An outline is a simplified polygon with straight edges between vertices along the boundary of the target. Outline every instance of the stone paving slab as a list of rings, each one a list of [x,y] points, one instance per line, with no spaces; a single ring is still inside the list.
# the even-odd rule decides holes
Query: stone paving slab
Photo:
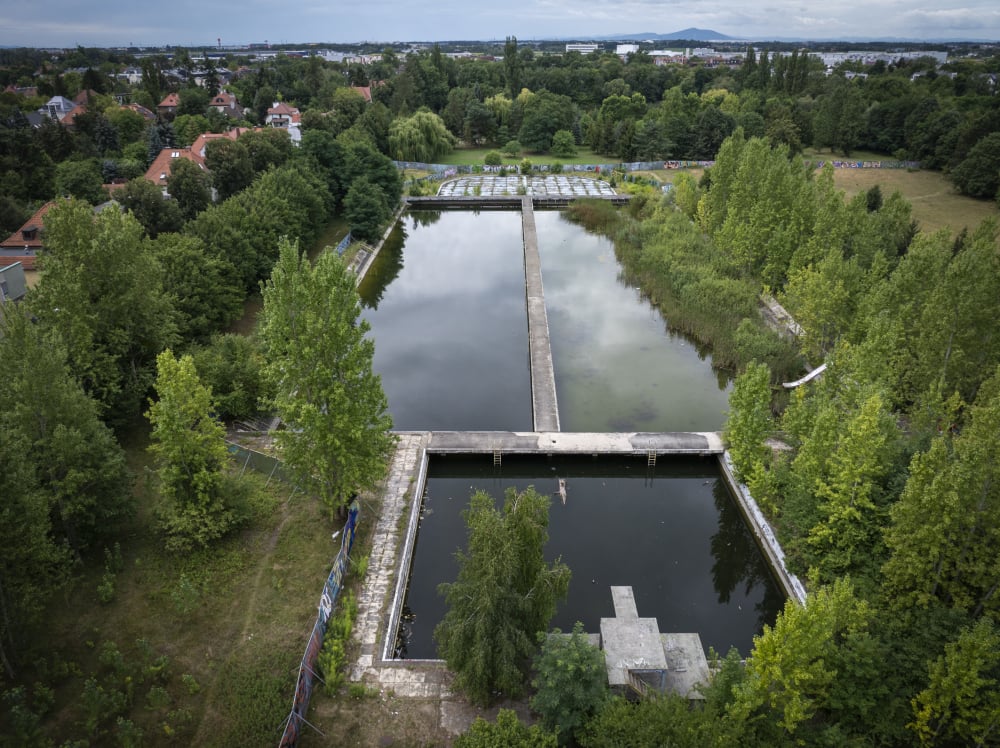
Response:
[[[385,608],[391,601],[398,563],[398,548],[402,545],[400,541],[407,528],[401,520],[408,504],[411,481],[423,456],[423,446],[426,436],[422,434],[400,434],[396,452],[392,460],[383,493],[381,514],[376,521],[367,574],[358,601],[358,616],[354,627],[353,638],[360,645],[361,655],[351,670],[350,681],[373,680],[380,683],[382,672],[373,666],[378,658],[378,641],[380,630],[389,613]]]

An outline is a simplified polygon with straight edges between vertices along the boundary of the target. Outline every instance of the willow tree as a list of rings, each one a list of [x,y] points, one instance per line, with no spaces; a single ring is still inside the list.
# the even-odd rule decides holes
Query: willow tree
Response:
[[[394,158],[401,160],[432,162],[451,152],[457,143],[457,139],[449,131],[440,116],[428,111],[419,111],[409,117],[398,118],[390,125],[388,134],[390,150]]]
[[[456,677],[456,686],[476,703],[487,704],[496,691],[510,697],[524,693],[538,634],[546,630],[560,600],[567,595],[571,572],[558,558],[551,566],[544,560],[544,548],[547,541],[549,499],[530,487],[520,494],[513,488],[507,490],[503,507],[499,510],[488,492],[475,492],[463,514],[468,530],[467,550],[457,552],[459,571],[456,582],[439,585],[439,593],[445,596],[450,609],[434,632],[440,654]]]
[[[264,304],[260,332],[267,360],[265,372],[275,389],[275,405],[286,426],[276,437],[284,461],[300,487],[317,493],[332,512],[344,509],[353,493],[373,486],[383,474],[394,440],[390,431],[392,423],[379,376],[373,372],[374,342],[367,335],[369,324],[359,318],[361,309],[354,276],[336,253],[324,252],[313,267],[295,244],[282,239],[279,248],[279,259],[263,289]]]

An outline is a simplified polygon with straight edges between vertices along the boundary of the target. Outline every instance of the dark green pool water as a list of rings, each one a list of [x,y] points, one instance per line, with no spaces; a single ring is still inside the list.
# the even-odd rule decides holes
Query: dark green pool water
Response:
[[[359,289],[375,343],[374,369],[381,376],[396,430],[532,430],[529,362],[520,212],[414,212],[403,218]]]
[[[438,584],[455,580],[458,569],[453,553],[466,545],[466,530],[461,514],[475,488],[485,489],[501,504],[505,488],[534,486],[541,493],[556,494],[560,477],[566,479],[567,501],[552,495],[547,557],[561,556],[573,573],[568,599],[559,608],[552,625],[568,631],[578,619],[588,632],[598,632],[600,618],[614,616],[610,586],[632,585],[640,617],[657,617],[661,632],[698,632],[704,646],[724,653],[733,645],[746,655],[764,623],[772,623],[785,600],[720,476],[715,458],[661,458],[655,468],[648,468],[644,459],[505,457],[501,468],[494,468],[491,455],[475,456],[434,456],[431,460],[401,628],[399,656],[416,659],[437,658],[432,632],[446,611],[444,599],[436,593]]]

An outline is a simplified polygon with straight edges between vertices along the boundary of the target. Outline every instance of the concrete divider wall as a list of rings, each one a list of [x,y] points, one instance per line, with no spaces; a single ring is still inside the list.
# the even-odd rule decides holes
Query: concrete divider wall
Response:
[[[719,463],[723,473],[759,546],[765,554],[776,577],[788,596],[804,606],[807,595],[806,590],[797,576],[788,571],[785,562],[785,555],[773,530],[746,486],[736,479],[732,464],[728,452],[724,452],[719,457]]]

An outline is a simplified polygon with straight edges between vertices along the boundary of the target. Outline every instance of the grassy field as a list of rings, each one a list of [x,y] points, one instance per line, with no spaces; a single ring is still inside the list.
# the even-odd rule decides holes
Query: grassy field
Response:
[[[850,196],[878,185],[886,198],[897,190],[913,206],[913,215],[924,232],[931,232],[945,228],[955,235],[965,226],[971,231],[987,218],[1000,218],[1000,211],[995,201],[978,200],[958,194],[947,177],[939,172],[896,169],[836,169],[834,175],[836,186]]]
[[[534,164],[546,164],[561,163],[565,165],[576,164],[603,164],[616,162],[614,158],[597,154],[589,149],[578,148],[576,156],[569,158],[561,158],[546,154],[523,152],[518,156],[512,157],[504,155],[503,160],[504,164],[518,164],[522,159],[527,158]],[[478,148],[460,147],[441,159],[439,163],[453,165],[483,165],[485,156],[489,152],[497,148]]]
[[[138,516],[120,546],[120,571],[113,575],[114,599],[100,603],[98,587],[105,574],[104,564],[83,568],[71,592],[51,606],[44,629],[34,639],[47,645],[38,649],[25,676],[35,694],[39,683],[52,690],[53,704],[42,724],[42,733],[61,746],[65,740],[89,740],[91,744],[127,745],[274,746],[291,706],[296,672],[315,614],[324,581],[338,548],[329,537],[334,524],[311,497],[292,493],[289,486],[246,471],[245,478],[255,485],[254,519],[247,528],[208,550],[182,554],[167,553],[153,528],[151,507],[155,497],[143,433],[131,439],[130,463],[137,476]],[[121,742],[125,733],[139,737],[135,743]]]

